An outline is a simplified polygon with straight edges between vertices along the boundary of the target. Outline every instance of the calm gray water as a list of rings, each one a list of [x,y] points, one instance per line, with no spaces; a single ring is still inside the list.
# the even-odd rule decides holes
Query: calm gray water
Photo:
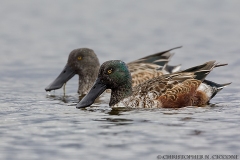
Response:
[[[1,21],[0,26],[0,114],[0,160],[64,159],[109,159],[113,160],[124,159],[157,159],[157,155],[179,154],[183,155],[196,154],[202,155],[229,154],[240,155],[240,92],[239,72],[240,66],[240,0],[204,0],[160,1],[156,0],[148,1],[114,1],[110,0],[90,1],[86,0],[58,1],[51,1],[45,0],[39,1],[23,0],[21,1],[1,1],[0,10]],[[210,60],[216,60],[222,63],[229,63],[229,65],[221,68],[216,68],[207,78],[220,83],[233,82],[230,86],[224,89],[211,101],[213,105],[201,108],[189,107],[178,109],[130,110],[113,110],[108,107],[109,94],[104,95],[91,108],[79,110],[74,107],[78,101],[77,88],[77,76],[67,83],[66,90],[67,96],[64,98],[62,89],[47,94],[44,88],[55,79],[65,65],[69,52],[75,48],[86,47],[94,49],[101,62],[111,59],[120,59],[127,62],[146,55],[183,45],[183,48],[176,50],[170,64],[182,64],[182,69],[203,63]]]

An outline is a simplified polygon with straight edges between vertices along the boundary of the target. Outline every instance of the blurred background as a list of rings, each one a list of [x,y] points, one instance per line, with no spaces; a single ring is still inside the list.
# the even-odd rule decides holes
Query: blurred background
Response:
[[[67,60],[69,52],[76,48],[86,47],[91,48],[95,51],[99,58],[101,63],[110,59],[120,59],[127,62],[143,56],[172,48],[178,46],[183,46],[183,48],[173,51],[177,53],[172,59],[171,64],[182,64],[184,69],[185,68],[211,60],[216,60],[220,62],[229,63],[229,67],[224,67],[215,72],[227,71],[227,70],[238,71],[239,53],[240,21],[239,17],[240,13],[240,3],[236,0],[229,1],[225,0],[219,0],[205,1],[199,0],[193,1],[189,0],[177,1],[160,1],[154,0],[149,2],[143,1],[113,1],[109,0],[93,1],[37,1],[25,0],[20,2],[10,1],[2,1],[0,13],[1,11],[0,49],[1,55],[0,60],[1,66],[0,73],[2,74],[1,79],[7,75],[26,74],[32,77],[41,76],[45,76],[47,81],[43,87],[49,83],[63,67]],[[231,75],[227,73],[223,73],[223,77],[234,76],[231,71]],[[232,81],[233,77],[226,80]]]
[[[153,0],[149,1],[139,0],[124,0],[120,1],[104,0],[71,0],[67,1],[59,0],[48,0],[34,1],[30,0],[12,1],[1,1],[0,10],[0,103],[0,132],[2,139],[0,143],[0,159],[16,159],[17,154],[20,158],[38,159],[42,156],[46,158],[73,158],[78,156],[78,145],[68,147],[55,144],[56,139],[49,140],[49,130],[37,126],[43,121],[56,127],[64,118],[66,127],[64,131],[66,137],[61,137],[56,141],[64,142],[60,140],[70,136],[69,130],[82,130],[75,126],[71,129],[67,128],[69,123],[77,125],[69,119],[62,113],[67,113],[80,124],[82,118],[79,114],[90,117],[86,122],[101,116],[101,112],[94,113],[82,112],[75,109],[75,104],[67,104],[61,100],[62,89],[53,92],[61,97],[49,98],[45,92],[44,88],[53,81],[63,68],[67,61],[68,55],[73,49],[85,47],[93,49],[102,63],[107,60],[118,59],[128,62],[144,56],[179,46],[184,47],[173,51],[175,54],[170,61],[171,65],[182,64],[183,69],[212,60],[230,65],[216,69],[210,74],[208,79],[220,83],[234,82],[218,94],[213,102],[222,104],[224,109],[228,110],[229,105],[233,107],[232,112],[223,113],[218,117],[236,117],[231,121],[231,125],[227,125],[229,121],[224,121],[228,127],[218,130],[219,134],[224,130],[231,128],[235,135],[239,126],[239,91],[240,36],[240,1],[236,0],[170,0]],[[153,150],[149,147],[146,154],[140,154],[145,148],[138,140],[133,141],[132,147],[141,146],[141,150],[131,150],[128,145],[119,147],[125,158],[133,158],[144,159],[161,154],[162,150]],[[210,144],[221,146],[215,149],[216,153],[232,153],[240,148],[239,145],[234,144],[224,145],[233,135],[226,131],[223,135],[212,135],[216,137],[227,135],[221,143],[218,139]],[[88,146],[82,146],[81,154],[85,154],[85,158],[94,153],[93,149],[98,149],[104,159],[118,159],[113,155],[119,152],[118,147],[110,154],[104,154],[105,147],[101,146],[106,142]],[[74,103],[78,102],[77,93],[78,77],[76,76],[67,83],[66,93],[70,96],[67,102]],[[186,142],[195,153],[207,154],[209,149],[207,143],[200,144],[198,149],[191,145],[195,142],[199,143],[198,138],[192,141]],[[168,144],[163,153],[180,153],[173,150],[178,149],[183,154],[191,149],[185,146],[181,147],[184,142],[178,144],[181,149],[174,144]],[[162,137],[157,134],[149,141],[149,145],[160,149],[165,147],[153,142],[157,139],[166,138],[169,130],[165,128],[160,128],[166,130],[166,134]],[[195,123],[191,126],[204,126],[206,121],[215,114],[214,110],[201,124]],[[95,124],[94,136],[100,135],[97,131],[102,129],[101,122]],[[60,150],[49,152],[44,147],[51,144]],[[168,140],[174,140],[174,136],[178,141],[182,138],[175,135]],[[67,151],[59,151],[71,147],[75,149]],[[91,158],[99,158],[99,154],[94,154]],[[86,136],[89,142],[97,141]],[[129,150],[130,154],[123,152],[125,148]],[[142,121],[132,120],[134,124]],[[133,113],[137,118],[141,114]],[[49,118],[54,121],[54,124],[49,122]],[[145,127],[152,124],[150,120]],[[127,136],[131,137],[137,133],[133,133]],[[36,139],[31,141],[33,134]],[[161,119],[155,119],[154,124]],[[145,126],[139,126],[140,131]],[[38,135],[41,131],[46,131],[42,134]],[[181,128],[176,130],[172,132],[178,132]],[[150,114],[149,118],[155,117]],[[55,132],[54,137],[59,134]]]

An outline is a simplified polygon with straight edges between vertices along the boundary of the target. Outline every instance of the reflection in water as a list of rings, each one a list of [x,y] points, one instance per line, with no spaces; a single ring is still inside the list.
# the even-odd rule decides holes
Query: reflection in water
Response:
[[[59,101],[66,103],[69,103],[76,102],[77,104],[78,100],[76,98],[76,97],[69,95],[64,95],[66,96],[62,95],[46,95],[46,99],[47,97],[48,99],[56,101],[56,100]]]
[[[123,107],[121,108],[113,108],[107,113],[110,115],[121,115],[121,113],[122,113],[134,110],[135,109]]]
[[[80,101],[85,95],[78,95],[74,96],[70,95],[58,95],[48,94],[47,93],[46,98],[53,100],[57,100],[65,103],[72,103],[72,102],[76,103]],[[100,104],[104,102],[104,100],[99,97],[95,100],[95,104]],[[78,100],[77,98],[78,96]]]
[[[189,134],[192,135],[196,135],[197,136],[202,134],[204,132],[199,130],[198,130],[194,130]]]
[[[190,121],[194,118],[190,117],[185,117],[180,119],[182,120],[180,121]]]
[[[102,118],[100,119],[96,119],[93,121],[108,122],[110,124],[117,125],[115,126],[122,125],[126,125],[133,124],[133,120],[132,119],[118,118]],[[109,128],[110,127],[105,125],[101,127],[107,128],[105,127]]]

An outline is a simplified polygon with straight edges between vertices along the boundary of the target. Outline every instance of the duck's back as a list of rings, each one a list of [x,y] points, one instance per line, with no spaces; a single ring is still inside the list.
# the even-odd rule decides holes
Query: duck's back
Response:
[[[214,67],[221,66],[215,63],[215,61],[211,61],[202,65],[194,67],[185,71],[180,72],[161,76],[148,80],[134,87],[133,86],[133,91],[132,95],[122,100],[120,104],[124,104],[126,107],[151,108],[157,108],[161,107],[166,108],[177,108],[187,106],[198,106],[206,104],[217,92],[212,89],[212,87],[219,88],[224,86],[223,84],[219,87],[214,83],[206,80],[203,82],[205,78]],[[211,90],[211,94],[204,88],[208,88]]]
[[[173,108],[185,106],[190,104],[190,100],[188,101],[184,98],[186,97],[195,95],[193,93],[198,87],[198,85],[202,82],[197,80],[193,79],[194,75],[193,73],[180,73],[182,74],[177,74],[165,75],[151,79],[135,87],[133,87],[133,91],[132,95],[124,99],[117,105],[115,107],[122,105],[133,108],[156,108],[165,107],[170,108],[175,107]],[[180,102],[183,101],[186,100],[185,102]]]

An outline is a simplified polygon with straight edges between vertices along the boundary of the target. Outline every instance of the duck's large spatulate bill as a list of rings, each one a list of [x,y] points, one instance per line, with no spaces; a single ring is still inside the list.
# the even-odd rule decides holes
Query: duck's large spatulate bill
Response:
[[[96,98],[100,96],[107,88],[107,86],[101,82],[102,81],[98,78],[93,86],[87,95],[77,104],[76,108],[82,108],[87,107],[93,104]]]
[[[60,74],[50,85],[45,88],[46,91],[49,91],[61,88],[63,85],[65,83],[70,79],[76,74],[76,71],[72,69],[69,65],[66,65]]]

